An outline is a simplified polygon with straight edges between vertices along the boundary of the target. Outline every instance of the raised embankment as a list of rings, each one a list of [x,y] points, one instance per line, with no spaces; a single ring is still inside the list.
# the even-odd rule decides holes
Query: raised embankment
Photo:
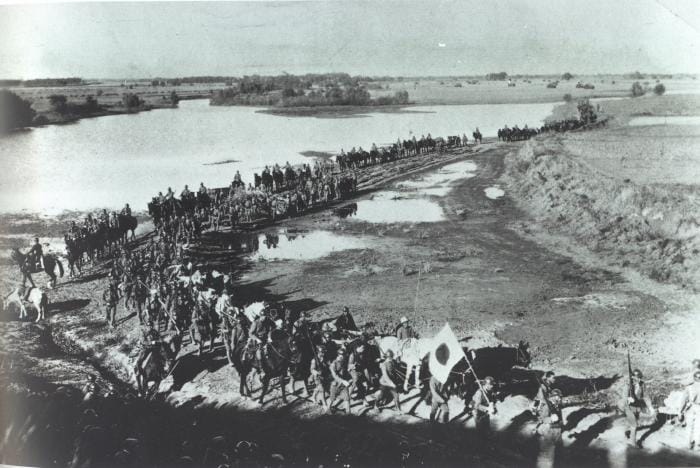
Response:
[[[695,190],[659,185],[639,185],[627,179],[621,180],[588,165],[584,157],[571,155],[562,143],[563,135],[533,139],[506,157],[506,168],[503,178],[513,199],[546,230],[571,237],[611,263],[623,267],[630,267],[658,281],[674,283],[694,290],[700,289],[700,201]]]

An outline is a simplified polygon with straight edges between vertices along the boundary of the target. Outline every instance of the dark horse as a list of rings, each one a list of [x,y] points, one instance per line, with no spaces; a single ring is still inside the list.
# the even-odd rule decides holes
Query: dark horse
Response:
[[[32,265],[29,265],[27,261],[27,255],[22,253],[18,248],[12,249],[11,257],[18,265],[23,276],[22,283],[23,287],[28,279],[32,287],[36,287],[30,274],[41,272]],[[44,272],[50,276],[49,288],[55,288],[57,280],[57,277],[53,270],[58,267],[61,278],[64,274],[64,269],[60,260],[52,254],[43,254]]]
[[[285,382],[289,367],[301,361],[300,353],[293,339],[282,330],[272,330],[271,335],[271,342],[262,353],[262,358],[258,360],[254,346],[249,346],[247,340],[239,339],[237,343],[232,343],[233,364],[240,377],[240,392],[242,396],[249,396],[250,392],[246,383],[248,375],[253,369],[259,376],[262,386],[261,393],[258,399],[259,404],[263,404],[264,398],[267,394],[270,381],[274,378],[279,378],[283,401],[287,403],[286,387]]]
[[[118,217],[118,222],[120,234],[122,238],[122,243],[126,243],[129,239],[128,233],[131,232],[130,240],[136,240],[135,231],[138,225],[138,221],[137,218],[131,215],[119,214]]]
[[[138,390],[140,395],[148,397],[148,387],[150,382],[154,382],[154,394],[157,393],[161,381],[172,371],[176,359],[181,347],[182,339],[180,333],[174,332],[165,336],[158,350],[153,351],[146,356],[141,366],[134,368],[134,372]]]

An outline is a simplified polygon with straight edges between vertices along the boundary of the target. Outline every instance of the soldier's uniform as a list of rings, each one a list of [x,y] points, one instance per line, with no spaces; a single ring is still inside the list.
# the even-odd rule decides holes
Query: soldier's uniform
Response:
[[[561,444],[561,437],[563,422],[561,410],[561,391],[557,389],[553,389],[548,397],[541,400],[536,409],[537,425],[535,429],[536,433],[540,436],[539,443],[539,453],[537,461],[537,468],[553,467],[554,463],[557,445]]]
[[[325,358],[325,351],[320,347],[317,354],[310,364],[310,373],[314,381],[315,387],[314,392],[312,396],[312,400],[324,406],[328,410],[327,402],[325,395],[329,388],[332,378],[329,366]]]
[[[494,404],[495,396],[492,391],[495,383],[493,377],[485,377],[483,386],[477,389],[473,396],[471,401],[472,411],[475,422],[475,426],[478,434],[483,437],[487,437],[491,434],[490,415],[495,413],[495,408]]]
[[[645,393],[645,385],[641,371],[635,370],[631,377],[631,382],[628,389],[628,396],[625,407],[625,414],[628,425],[628,430],[626,434],[629,438],[630,445],[641,446],[637,440],[636,436],[640,418],[642,413],[645,409],[655,416],[655,414],[650,398]]]
[[[345,401],[347,414],[351,413],[349,388],[351,384],[351,377],[347,369],[347,364],[345,358],[345,351],[340,349],[336,358],[330,365],[330,369],[333,380],[330,387],[330,396],[328,408],[328,412],[332,409],[333,405],[338,397]]]
[[[431,376],[429,383],[429,388],[431,396],[431,400],[430,421],[432,422],[438,420],[438,411],[440,411],[440,415],[439,422],[446,423],[449,421],[449,412],[448,401],[449,397],[445,391],[444,385],[433,376]]]
[[[136,361],[136,367],[139,369],[150,352],[159,350],[161,342],[161,337],[159,332],[153,327],[153,323],[149,322],[148,328],[143,332],[142,339],[142,346]]]
[[[700,371],[696,371],[693,376],[694,382],[685,389],[684,396],[684,401],[682,413],[686,419],[686,426],[688,438],[688,448],[691,450],[700,450]]]
[[[118,282],[110,280],[108,287],[103,294],[103,300],[105,301],[106,313],[106,320],[109,325],[113,327],[116,325],[116,312],[117,304],[119,299]]]

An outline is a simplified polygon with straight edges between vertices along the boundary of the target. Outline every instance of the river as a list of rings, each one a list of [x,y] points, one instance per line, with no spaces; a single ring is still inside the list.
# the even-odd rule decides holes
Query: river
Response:
[[[186,183],[195,190],[201,181],[210,187],[227,186],[238,169],[246,182],[251,182],[253,172],[260,172],[266,164],[289,162],[293,164],[314,161],[300,153],[306,151],[333,152],[357,146],[369,148],[374,141],[379,145],[391,143],[397,139],[430,133],[435,136],[470,134],[477,126],[485,136],[495,136],[497,129],[505,124],[538,126],[551,111],[553,103],[524,104],[423,106],[409,107],[400,112],[379,112],[340,118],[286,117],[257,112],[257,107],[210,107],[207,100],[182,101],[178,109],[163,109],[135,114],[109,116],[82,120],[68,125],[53,125],[15,133],[0,139],[0,157],[3,162],[0,174],[0,211],[5,213],[30,212],[52,214],[67,210],[84,210],[100,208],[119,208],[128,202],[134,210],[143,210],[152,196],[171,187],[178,195]]]

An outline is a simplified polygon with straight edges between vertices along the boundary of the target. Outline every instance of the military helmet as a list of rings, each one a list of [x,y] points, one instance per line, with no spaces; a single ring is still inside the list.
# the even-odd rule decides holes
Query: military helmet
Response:
[[[699,382],[700,382],[700,369],[693,374],[694,381]]]
[[[550,397],[555,397],[562,398],[562,391],[559,389],[553,389],[550,393]]]
[[[494,377],[488,376],[484,378],[484,385],[488,384],[495,385],[496,383],[495,379],[493,378]]]
[[[635,369],[632,373],[632,377],[636,378],[641,380],[643,378],[643,374],[639,369]]]

